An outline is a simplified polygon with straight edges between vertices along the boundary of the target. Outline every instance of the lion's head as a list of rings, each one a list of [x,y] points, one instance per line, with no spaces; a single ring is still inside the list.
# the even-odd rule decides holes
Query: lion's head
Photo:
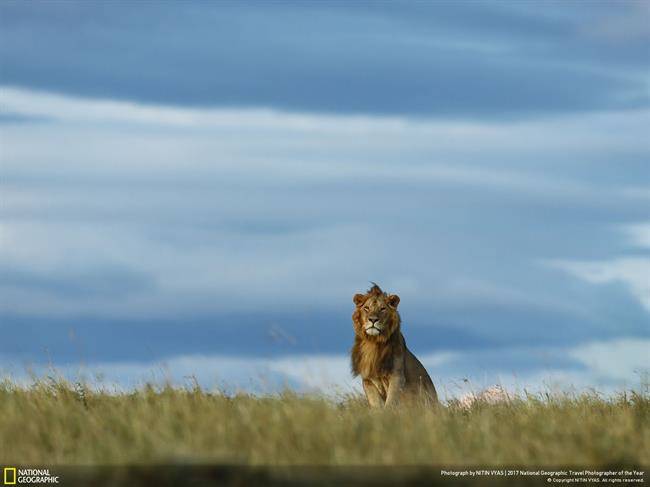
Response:
[[[352,317],[356,335],[363,339],[381,341],[387,341],[400,325],[400,319],[397,309],[400,299],[398,295],[384,293],[379,286],[373,283],[373,286],[364,294],[355,294],[353,301],[356,307]]]

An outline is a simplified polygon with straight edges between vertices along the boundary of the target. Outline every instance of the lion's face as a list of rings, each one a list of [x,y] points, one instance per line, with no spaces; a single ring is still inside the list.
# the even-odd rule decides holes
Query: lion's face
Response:
[[[397,295],[388,295],[382,291],[377,287],[373,287],[367,294],[356,294],[353,299],[356,307],[353,319],[357,333],[366,338],[374,337],[379,340],[385,340],[391,335],[399,323],[399,317],[397,313],[397,309],[400,299]]]

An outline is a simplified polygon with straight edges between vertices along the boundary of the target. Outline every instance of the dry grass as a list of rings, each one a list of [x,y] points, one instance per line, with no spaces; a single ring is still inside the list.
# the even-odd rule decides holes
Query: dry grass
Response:
[[[189,389],[146,387],[132,393],[116,394],[94,391],[83,385],[57,380],[40,381],[27,389],[8,382],[0,385],[0,457],[6,464],[134,464],[202,462],[252,465],[563,465],[650,464],[650,398],[647,392],[622,394],[608,401],[595,394],[526,397],[499,404],[489,404],[479,401],[466,410],[453,402],[437,409],[416,408],[393,410],[369,411],[362,398],[351,397],[340,403],[317,397],[286,393],[278,396],[258,397],[243,395],[231,397],[197,388]]]

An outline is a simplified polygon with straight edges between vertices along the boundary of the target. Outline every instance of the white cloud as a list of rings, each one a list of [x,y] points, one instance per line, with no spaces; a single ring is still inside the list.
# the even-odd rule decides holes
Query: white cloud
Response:
[[[625,233],[627,234],[632,244],[638,247],[650,249],[650,222],[642,223],[627,225],[624,228]]]
[[[154,362],[110,362],[82,364],[58,364],[50,371],[72,380],[83,378],[98,386],[116,387],[120,390],[141,386],[146,383],[162,384],[167,382],[177,385],[193,384],[195,380],[204,388],[218,388],[227,392],[245,391],[259,393],[272,393],[288,388],[303,392],[316,391],[335,396],[360,390],[358,380],[352,379],[348,356],[300,355],[277,358],[241,357],[197,355],[173,356]],[[4,375],[25,383],[25,372],[0,361],[0,377]],[[28,368],[38,376],[42,376],[49,368],[39,364],[32,364]]]
[[[334,397],[353,392],[361,392],[360,379],[351,377],[348,355],[294,355],[274,358],[186,355],[172,357],[154,362],[118,362],[90,363],[85,365],[65,364],[55,366],[56,372],[72,380],[82,377],[99,387],[120,390],[136,387],[148,382],[159,384],[167,382],[177,385],[192,385],[196,379],[202,387],[211,388],[217,387],[227,392],[244,391],[256,393],[272,393],[288,388],[303,392],[318,392]],[[505,374],[496,369],[485,369],[482,377],[466,380],[468,368],[472,368],[474,351],[444,351],[421,355],[419,358],[431,375],[441,397],[446,399],[481,390],[498,383],[508,391],[537,393],[541,392],[580,391],[591,388],[607,393],[617,392],[625,388],[637,388],[644,375],[650,373],[650,340],[625,338],[608,341],[590,342],[567,348],[544,349],[545,354],[551,352],[556,356],[569,356],[585,366],[585,370],[557,368],[551,364],[547,367],[519,374]],[[8,376],[22,383],[27,383],[25,372],[0,361],[0,376]],[[525,349],[515,348],[499,350],[504,359],[525,350],[534,354],[540,351],[530,347]],[[47,367],[37,364],[30,367],[39,376],[46,371]]]
[[[138,130],[166,127],[179,129],[176,134],[163,134],[176,140],[179,133],[193,133],[210,138],[224,134],[236,140],[291,134],[302,138],[290,141],[297,147],[307,147],[314,140],[322,141],[326,137],[337,136],[336,146],[372,148],[368,143],[375,145],[377,154],[388,149],[391,155],[398,156],[406,150],[423,152],[430,157],[428,162],[446,163],[438,157],[451,151],[477,158],[492,152],[517,156],[516,165],[530,168],[532,154],[542,149],[544,153],[571,154],[597,153],[622,148],[644,150],[644,129],[650,121],[650,110],[635,110],[594,113],[587,115],[567,115],[539,120],[494,123],[458,121],[445,119],[380,116],[330,115],[259,109],[189,108],[111,100],[67,96],[0,85],[0,107],[5,113],[50,119],[73,126],[77,129],[93,126],[108,130],[135,124]],[[124,140],[131,140],[129,132],[119,131]],[[116,144],[114,149],[121,152],[123,146]],[[452,161],[456,168],[458,161]]]
[[[563,270],[576,277],[592,284],[604,284],[614,282],[624,283],[646,309],[650,312],[650,259],[644,258],[630,258],[619,258],[606,261],[587,262],[558,260],[547,262],[551,266]]]
[[[575,358],[587,366],[592,372],[600,377],[621,382],[632,382],[635,376],[640,377],[642,373],[650,374],[650,339],[627,339],[613,340],[605,342],[593,342],[578,346],[569,351],[569,356]]]
[[[650,259],[643,257],[620,257],[604,261],[580,261],[556,260],[545,262],[550,266],[564,271],[580,279],[593,284],[604,284],[616,282],[623,283],[641,303],[650,312]],[[650,223],[625,224],[622,229],[631,245],[641,248],[650,248]]]
[[[359,381],[352,378],[350,370],[350,362],[349,357],[340,355],[330,356],[317,356],[288,357],[277,359],[269,362],[269,369],[284,374],[298,381],[308,387],[322,391],[339,391],[344,393],[359,390]]]
[[[378,127],[371,117],[357,116],[345,117],[320,115],[316,116],[283,112],[271,109],[204,109],[154,105],[106,99],[97,99],[60,95],[7,86],[0,86],[0,104],[6,113],[35,117],[43,117],[68,122],[112,123],[123,124],[138,124],[150,126],[170,126],[180,128],[217,128],[247,130],[253,127],[257,129],[310,131],[317,130],[341,130],[340,121],[347,122],[345,129],[359,132]],[[405,119],[393,117],[382,119],[380,126],[393,130],[404,130],[408,125]]]

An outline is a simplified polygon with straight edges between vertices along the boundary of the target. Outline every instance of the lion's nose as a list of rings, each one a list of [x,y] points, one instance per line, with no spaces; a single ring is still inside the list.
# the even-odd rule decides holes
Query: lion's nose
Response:
[[[379,321],[379,318],[375,317],[370,317],[368,318],[369,320],[373,325]]]

